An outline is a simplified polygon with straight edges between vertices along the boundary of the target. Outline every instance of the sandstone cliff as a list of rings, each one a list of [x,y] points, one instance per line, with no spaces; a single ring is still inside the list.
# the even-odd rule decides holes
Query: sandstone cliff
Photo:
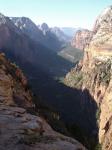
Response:
[[[38,115],[35,115],[28,113],[29,108],[30,110],[34,110],[35,106],[32,101],[32,93],[29,89],[27,82],[27,80],[20,69],[14,64],[9,61],[5,58],[4,54],[0,54],[0,150],[53,150],[69,150],[67,149],[74,150],[85,150],[85,149],[82,145],[72,138],[66,137],[52,130],[52,129],[49,125],[43,118],[39,117],[37,112],[34,113]]]
[[[78,30],[75,34],[75,35],[72,40],[71,45],[76,48],[83,50],[84,50],[85,46],[88,45],[92,37],[93,33],[93,32],[86,29],[81,29],[83,30]]]
[[[93,98],[96,103],[98,107],[98,109],[96,112],[96,118],[99,128],[98,134],[99,142],[101,143],[102,147],[103,150],[112,150],[112,90],[112,40],[112,6],[111,6],[107,8],[106,8],[97,19],[97,20],[94,27],[94,35],[88,46],[87,45],[85,49],[83,61],[78,64],[76,68],[72,69],[72,71],[66,75],[65,82],[67,85],[73,88],[78,88],[83,90],[87,89]],[[83,96],[82,101],[84,98]]]

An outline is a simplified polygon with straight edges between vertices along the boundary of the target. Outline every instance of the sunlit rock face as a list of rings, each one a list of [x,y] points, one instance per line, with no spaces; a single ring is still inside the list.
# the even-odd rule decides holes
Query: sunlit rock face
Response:
[[[90,44],[90,46],[91,52],[94,48],[94,52],[95,51],[103,53],[104,52],[105,54],[111,52],[112,48],[112,6],[111,6],[107,8],[98,16],[98,17],[95,23],[93,31],[94,33],[94,35]]]
[[[72,40],[71,45],[76,48],[78,49],[85,50],[83,49],[87,46],[85,45],[88,45],[92,37],[93,33],[93,32],[86,29],[81,29],[83,30],[78,30],[75,34]]]
[[[69,86],[74,88],[76,87],[82,90],[83,91],[87,88],[89,92],[96,103],[98,107],[98,109],[96,112],[96,120],[98,124],[99,128],[98,135],[99,142],[101,143],[102,147],[103,150],[111,150],[112,148],[112,6],[111,6],[107,8],[98,16],[98,17],[95,24],[93,32],[93,36],[90,42],[86,47],[85,49],[83,61],[82,61],[78,64],[76,68],[72,69],[73,70],[69,73],[68,73],[65,79],[65,83]]]

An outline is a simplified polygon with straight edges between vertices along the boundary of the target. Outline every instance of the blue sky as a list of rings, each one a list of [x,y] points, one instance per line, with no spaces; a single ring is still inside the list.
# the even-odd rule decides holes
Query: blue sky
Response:
[[[49,26],[57,26],[62,27],[66,26],[75,27],[82,27],[90,29],[93,27],[94,22],[96,18],[101,12],[104,8],[110,5],[112,5],[112,0],[0,0],[0,12],[7,16],[25,16],[30,18],[37,24],[44,22],[48,23]]]

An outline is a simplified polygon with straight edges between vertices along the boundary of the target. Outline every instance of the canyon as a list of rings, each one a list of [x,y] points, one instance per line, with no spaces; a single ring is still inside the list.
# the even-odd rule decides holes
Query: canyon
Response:
[[[45,120],[45,119],[39,116],[38,111],[35,111],[35,105],[33,102],[33,94],[29,88],[28,87],[28,83],[26,78],[22,72],[17,66],[6,59],[4,54],[2,52],[0,55],[0,150],[18,150],[22,149],[33,150],[41,150],[45,149],[46,150],[55,149],[60,150],[60,146],[62,150],[69,150],[67,149],[76,150],[80,149],[82,150],[86,150],[80,143],[73,139],[69,137],[67,137],[59,133],[55,132]]]
[[[84,29],[75,30],[74,36],[70,44],[71,37],[64,32],[59,27],[50,28],[46,23],[36,26],[29,18],[23,17],[7,17],[2,14],[0,14],[0,39],[0,113],[0,134],[1,138],[0,143],[0,149],[3,150],[7,149],[11,150],[15,149],[42,150],[55,150],[53,149],[60,150],[86,150],[86,148],[89,150],[112,150],[112,101],[111,97],[112,81],[112,6],[108,6],[98,17],[94,26],[93,31],[91,31]]]

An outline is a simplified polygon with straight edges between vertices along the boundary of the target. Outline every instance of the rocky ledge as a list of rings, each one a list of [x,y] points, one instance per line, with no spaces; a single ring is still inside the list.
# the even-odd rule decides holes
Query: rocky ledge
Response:
[[[14,107],[2,105],[0,105],[0,146],[0,150],[27,150],[25,149],[30,150],[55,150],[53,149],[60,150],[69,150],[67,149],[74,150],[85,150],[85,148],[75,140],[71,138],[66,137],[52,130],[50,126],[47,124],[45,120],[37,116],[32,115],[27,113],[25,109],[18,107]]]
[[[0,150],[53,150],[82,150],[86,150],[79,142],[74,139],[65,136],[61,134],[54,131],[50,126],[43,118],[39,116],[37,112],[28,113],[29,111],[34,110],[35,106],[32,101],[32,93],[29,89],[28,87],[27,80],[20,69],[14,64],[10,63],[5,57],[4,54],[0,54]]]

